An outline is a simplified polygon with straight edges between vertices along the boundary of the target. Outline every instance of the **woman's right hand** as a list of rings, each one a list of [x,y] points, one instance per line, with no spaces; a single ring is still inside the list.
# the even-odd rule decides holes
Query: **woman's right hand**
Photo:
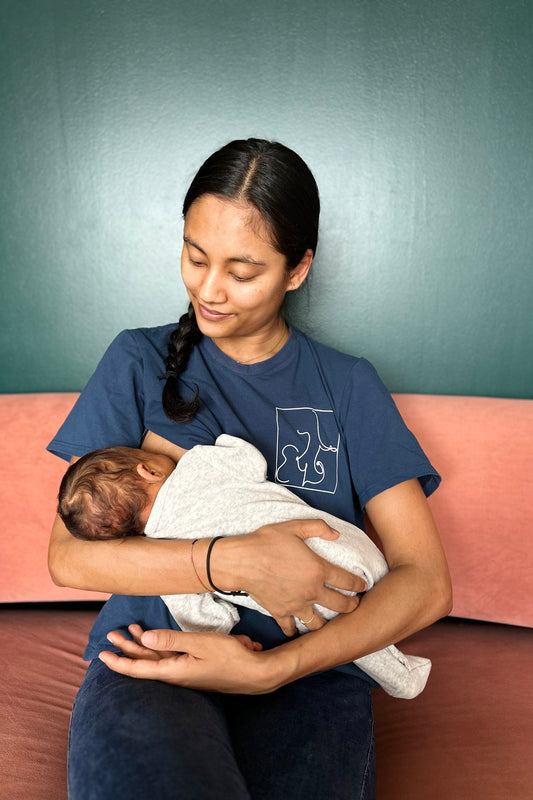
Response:
[[[296,631],[294,616],[304,620],[312,620],[308,626],[309,630],[316,630],[324,625],[325,621],[314,608],[315,603],[338,613],[347,613],[353,611],[359,603],[359,597],[345,595],[335,589],[351,592],[364,592],[367,587],[363,579],[325,560],[316,554],[304,542],[312,536],[334,541],[340,535],[321,520],[295,520],[281,523],[266,525],[245,536],[227,537],[216,543],[211,556],[211,571],[215,585],[226,591],[244,590],[275,619],[286,635],[293,635]]]

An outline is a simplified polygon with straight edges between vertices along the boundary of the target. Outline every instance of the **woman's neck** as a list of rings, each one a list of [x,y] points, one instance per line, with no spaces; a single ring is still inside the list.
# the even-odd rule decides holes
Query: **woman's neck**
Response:
[[[254,364],[271,358],[282,349],[289,337],[289,328],[283,319],[279,318],[278,322],[268,334],[238,338],[211,339],[215,345],[228,357],[240,364]]]

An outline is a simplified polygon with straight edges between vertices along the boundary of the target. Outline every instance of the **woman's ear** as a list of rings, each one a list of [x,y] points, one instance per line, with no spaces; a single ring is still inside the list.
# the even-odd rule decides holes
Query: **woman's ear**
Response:
[[[306,251],[302,259],[297,266],[291,270],[287,286],[287,291],[292,291],[298,289],[305,280],[309,272],[312,262],[314,256],[313,252],[309,247]]]
[[[164,476],[162,472],[152,467],[148,464],[144,463],[138,463],[136,467],[136,471],[141,479],[149,483],[159,483]]]

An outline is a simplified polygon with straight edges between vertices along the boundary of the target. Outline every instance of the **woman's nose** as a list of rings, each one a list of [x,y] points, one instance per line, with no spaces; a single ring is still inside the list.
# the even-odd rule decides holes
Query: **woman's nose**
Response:
[[[199,293],[203,301],[207,303],[220,303],[226,301],[226,293],[225,293],[223,276],[219,270],[210,266],[205,271]]]

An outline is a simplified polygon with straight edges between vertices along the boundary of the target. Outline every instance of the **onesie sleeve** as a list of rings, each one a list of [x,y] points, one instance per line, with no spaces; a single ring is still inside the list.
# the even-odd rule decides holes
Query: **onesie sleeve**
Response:
[[[107,350],[67,418],[47,448],[52,453],[68,460],[73,456],[80,456],[91,450],[117,445],[139,447],[144,435],[144,399],[142,365],[139,348],[132,331],[124,331],[116,337]]]
[[[405,424],[391,396],[371,364],[364,359],[359,359],[351,369],[343,396],[340,411],[353,483],[363,510],[368,501],[377,494],[406,480],[418,478],[427,497],[438,487],[441,480],[439,474],[431,464],[414,436]]]

